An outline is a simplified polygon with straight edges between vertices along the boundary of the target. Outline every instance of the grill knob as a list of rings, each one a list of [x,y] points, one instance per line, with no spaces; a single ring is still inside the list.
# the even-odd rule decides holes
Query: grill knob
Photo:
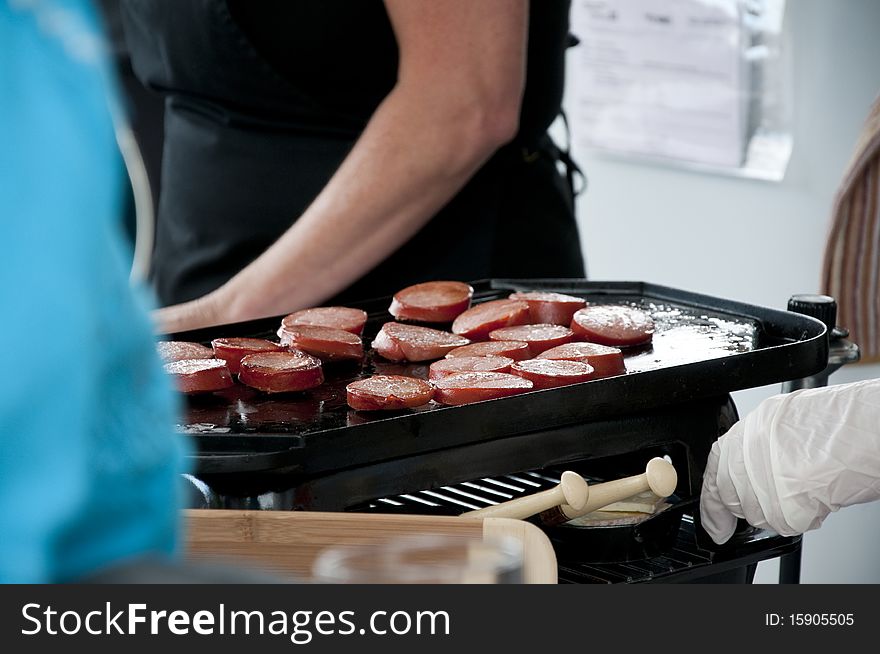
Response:
[[[788,311],[794,312],[817,318],[827,326],[829,337],[836,327],[837,312],[837,305],[834,298],[825,295],[799,294],[791,297],[788,302]]]

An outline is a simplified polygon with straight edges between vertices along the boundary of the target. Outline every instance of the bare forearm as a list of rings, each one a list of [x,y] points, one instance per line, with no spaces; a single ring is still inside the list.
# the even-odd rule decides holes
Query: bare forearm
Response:
[[[274,315],[321,303],[350,285],[412,237],[466,182],[494,151],[515,134],[524,80],[527,4],[522,0],[448,0],[442,4],[428,0],[386,0],[401,52],[397,85],[378,108],[343,164],[311,205],[275,244],[221,288],[198,301],[161,310],[156,314],[162,330],[171,331]]]
[[[158,314],[163,331],[196,328],[189,312],[197,313],[203,322],[233,322],[283,313],[319,304],[351,284],[407,241],[464,185],[504,138],[481,111],[463,107],[462,112],[424,111],[424,98],[419,100],[423,112],[413,111],[413,99],[393,92],[378,110],[346,160],[306,212],[264,253],[206,300],[169,309]],[[223,315],[215,319],[203,310],[206,304],[222,307]]]
[[[393,92],[375,115],[352,152],[310,208],[267,252],[230,282],[228,291],[237,299],[234,312],[243,318],[270,315],[321,302],[342,290],[388,256],[410,238],[455,194],[498,145],[495,135],[486,135],[481,112],[465,110],[458,115],[413,112],[413,100]]]

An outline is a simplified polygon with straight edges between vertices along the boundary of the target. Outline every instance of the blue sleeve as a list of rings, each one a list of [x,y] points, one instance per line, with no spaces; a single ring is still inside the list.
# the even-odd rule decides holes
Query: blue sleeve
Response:
[[[143,296],[133,293],[127,284],[127,257],[119,224],[122,172],[108,104],[112,91],[92,8],[84,0],[46,0],[36,3],[0,3],[0,212],[0,238],[5,254],[0,271],[0,343],[4,343],[0,387],[0,582],[44,582],[72,580],[103,566],[143,554],[174,551],[177,541],[178,493],[185,443],[171,430],[178,407],[156,355]]]

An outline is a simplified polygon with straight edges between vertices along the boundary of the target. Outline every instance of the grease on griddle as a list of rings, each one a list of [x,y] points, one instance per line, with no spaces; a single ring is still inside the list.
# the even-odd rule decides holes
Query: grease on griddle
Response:
[[[753,323],[713,316],[692,314],[671,306],[646,302],[633,305],[649,312],[654,320],[656,329],[651,346],[643,349],[624,349],[625,365],[628,372],[640,372],[723,357],[750,351],[758,346],[758,326]]]

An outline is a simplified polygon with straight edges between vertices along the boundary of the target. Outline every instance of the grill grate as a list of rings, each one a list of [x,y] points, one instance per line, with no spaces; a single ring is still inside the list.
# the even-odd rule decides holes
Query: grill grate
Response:
[[[435,489],[418,491],[386,498],[380,498],[355,507],[349,510],[360,512],[401,513],[430,513],[436,515],[459,515],[464,512],[483,508],[551,488],[560,482],[562,471],[550,470],[540,470],[485,478],[439,487]],[[595,483],[600,480],[584,475],[589,483]]]

